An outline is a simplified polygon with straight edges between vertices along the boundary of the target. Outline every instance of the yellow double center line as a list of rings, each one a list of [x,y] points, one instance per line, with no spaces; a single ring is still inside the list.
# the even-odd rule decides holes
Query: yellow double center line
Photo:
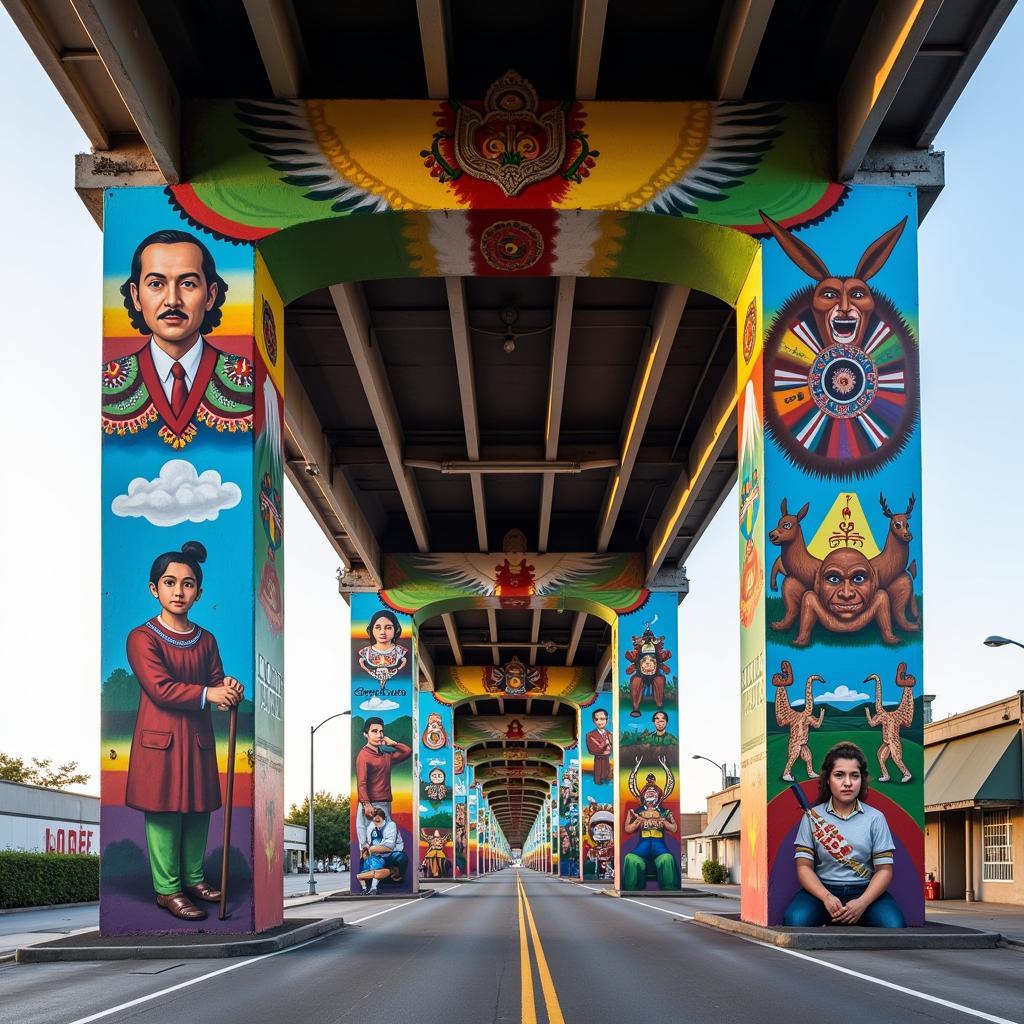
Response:
[[[528,899],[518,871],[516,875],[521,968],[521,990],[522,1024],[537,1024],[537,1019],[530,951],[530,939],[532,944],[549,1024],[564,1024],[564,1019]],[[529,940],[527,933],[527,922],[529,930]]]

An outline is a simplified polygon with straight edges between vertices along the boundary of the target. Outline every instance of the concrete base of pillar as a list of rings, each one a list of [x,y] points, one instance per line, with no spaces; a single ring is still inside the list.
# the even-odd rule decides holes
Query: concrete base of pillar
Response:
[[[766,927],[743,922],[737,914],[718,914],[699,911],[693,916],[696,923],[781,947],[814,950],[946,949],[975,949],[996,948],[1000,941],[1000,934],[953,925],[929,923],[920,928],[888,929],[848,926],[813,928]]]
[[[156,960],[214,958],[254,956],[278,951],[338,930],[344,926],[344,918],[339,917],[323,919],[294,919],[257,937],[223,934],[176,934],[160,936],[124,936],[102,937],[98,931],[87,932],[16,950],[16,963],[35,963],[68,961],[83,962],[117,960]]]

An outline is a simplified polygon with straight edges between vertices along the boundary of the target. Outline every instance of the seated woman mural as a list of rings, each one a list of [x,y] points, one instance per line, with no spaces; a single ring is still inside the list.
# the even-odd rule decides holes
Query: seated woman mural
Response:
[[[883,814],[864,803],[869,777],[865,754],[855,743],[843,742],[833,746],[824,759],[818,779],[818,803],[812,808],[808,807],[801,791],[798,795],[806,810],[795,840],[796,874],[802,890],[796,894],[785,912],[784,925],[811,928],[831,924],[899,928],[905,927],[905,920],[896,902],[887,890],[892,879],[895,844]]]

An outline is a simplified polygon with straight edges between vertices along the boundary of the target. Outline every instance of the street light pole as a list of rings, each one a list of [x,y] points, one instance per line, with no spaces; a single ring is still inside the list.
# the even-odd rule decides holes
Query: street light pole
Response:
[[[1024,648],[1024,644],[1015,640],[996,635],[993,635],[986,638],[983,642],[985,646],[993,648],[1012,644]]]
[[[317,725],[310,727],[310,782],[307,839],[307,852],[309,872],[308,887],[308,895],[316,895],[314,847],[314,804],[315,798],[314,775],[314,740],[315,732],[326,723],[336,718],[351,715],[351,710],[347,710],[328,717]]]
[[[692,759],[702,759],[707,761],[721,770],[721,782],[723,791],[728,788],[728,776],[727,769],[725,764],[719,764],[711,759],[703,755],[696,754],[692,755]]]

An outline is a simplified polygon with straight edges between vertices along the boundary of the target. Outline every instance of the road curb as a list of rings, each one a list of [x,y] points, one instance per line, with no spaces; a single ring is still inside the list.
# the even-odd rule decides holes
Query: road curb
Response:
[[[32,963],[167,959],[198,959],[253,956],[280,951],[303,942],[329,934],[344,927],[344,919],[339,917],[316,920],[269,938],[241,938],[231,941],[169,945],[146,945],[142,936],[138,945],[60,946],[61,940],[18,949],[14,955],[18,964]]]
[[[904,949],[996,949],[1003,937],[998,932],[986,932],[959,926],[927,925],[923,928],[891,929],[863,928],[849,927],[841,930],[827,927],[807,930],[760,926],[741,921],[737,914],[716,914],[698,910],[693,919],[697,924],[784,948],[807,950],[881,950]]]
[[[324,896],[323,902],[353,902],[380,903],[394,901],[407,901],[428,898],[437,895],[437,891],[433,889],[423,889],[416,893],[408,894],[398,894],[394,895],[383,893],[375,897],[358,893],[335,893]]]

